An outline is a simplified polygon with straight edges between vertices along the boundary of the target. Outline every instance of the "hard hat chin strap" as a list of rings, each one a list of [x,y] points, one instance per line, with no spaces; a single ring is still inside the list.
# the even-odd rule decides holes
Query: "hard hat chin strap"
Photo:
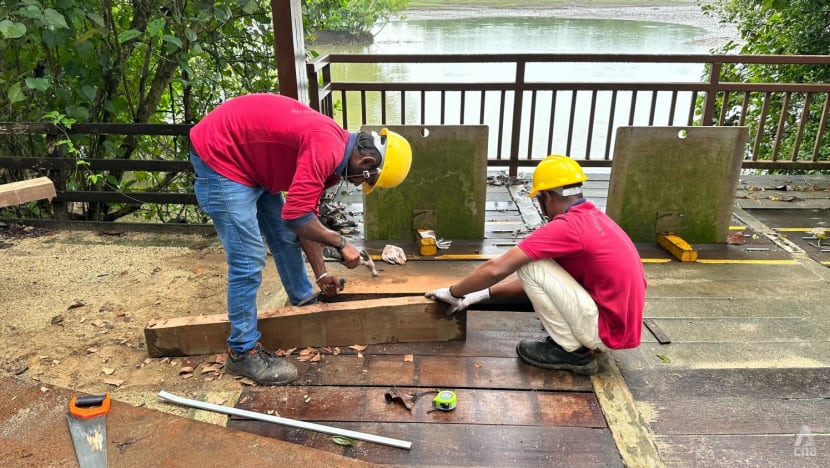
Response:
[[[354,178],[361,177],[368,180],[369,179],[376,174],[380,174],[381,170],[380,168],[375,168],[377,169],[369,170],[364,170],[360,173],[358,174],[346,175],[345,178],[349,179]]]

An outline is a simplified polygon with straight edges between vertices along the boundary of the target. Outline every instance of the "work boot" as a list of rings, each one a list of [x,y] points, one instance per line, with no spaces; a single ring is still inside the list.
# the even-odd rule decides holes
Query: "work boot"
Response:
[[[286,385],[297,378],[298,372],[295,366],[289,362],[264,349],[258,342],[254,348],[238,356],[228,349],[228,355],[224,367],[226,372],[235,375],[246,377],[261,385]]]
[[[556,370],[569,370],[576,374],[583,375],[592,375],[598,372],[598,363],[592,351],[584,347],[572,352],[565,351],[562,347],[550,338],[550,336],[541,341],[531,340],[522,340],[516,348],[517,353],[524,362],[540,368]]]

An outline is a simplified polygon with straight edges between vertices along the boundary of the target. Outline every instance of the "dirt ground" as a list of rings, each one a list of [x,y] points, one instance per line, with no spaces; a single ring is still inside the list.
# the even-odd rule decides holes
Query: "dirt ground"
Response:
[[[223,249],[216,238],[197,235],[153,235],[132,233],[116,235],[109,233],[72,231],[53,232],[16,226],[0,226],[0,375],[16,375],[49,384],[91,393],[111,392],[118,400],[180,414],[185,409],[160,402],[156,394],[162,390],[219,404],[234,401],[243,383],[218,371],[220,359],[215,356],[152,359],[148,357],[143,335],[144,324],[153,319],[225,313],[226,269]],[[705,40],[720,42],[732,33],[719,27],[713,20],[704,18],[697,7],[644,7],[619,9],[557,9],[555,14],[585,17],[645,18],[699,25],[708,31]],[[286,301],[273,265],[266,267],[259,303],[260,308],[281,307]],[[465,10],[454,13],[460,15],[474,14]],[[209,416],[190,415],[210,420]]]
[[[132,233],[118,235],[76,231],[56,232],[28,228],[25,233],[17,226],[0,227],[0,282],[0,371],[5,375],[18,375],[45,383],[92,393],[110,392],[119,400],[175,412],[180,410],[158,401],[157,392],[163,390],[189,397],[209,397],[215,400],[230,399],[244,385],[231,376],[221,374],[216,356],[185,358],[148,358],[142,329],[152,319],[225,313],[226,269],[223,249],[216,238],[197,235],[155,235]],[[260,299],[261,307],[279,307],[286,302],[272,265],[266,271]]]

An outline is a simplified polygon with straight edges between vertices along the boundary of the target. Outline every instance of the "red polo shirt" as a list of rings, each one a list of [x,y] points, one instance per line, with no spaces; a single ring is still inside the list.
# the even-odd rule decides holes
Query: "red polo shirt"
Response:
[[[323,191],[341,179],[336,174],[339,166],[344,163],[349,134],[330,118],[293,99],[275,94],[251,94],[230,99],[210,112],[190,130],[190,143],[200,158],[217,173],[243,185],[261,187],[272,193],[287,191],[288,195],[282,216],[288,225],[303,225],[318,214],[318,204]]]
[[[591,295],[598,307],[599,336],[605,345],[613,349],[633,348],[640,344],[642,325],[642,316],[645,300],[646,281],[640,257],[633,243],[628,236],[615,222],[589,202],[584,201],[571,206],[565,213],[558,215],[517,244],[532,260],[554,259]]]

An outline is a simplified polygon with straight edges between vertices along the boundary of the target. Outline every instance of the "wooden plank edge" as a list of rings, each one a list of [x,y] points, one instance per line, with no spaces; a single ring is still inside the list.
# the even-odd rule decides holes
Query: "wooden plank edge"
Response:
[[[591,377],[595,393],[624,464],[629,467],[642,466],[665,466],[660,457],[655,437],[648,423],[639,411],[635,401],[611,353],[605,352],[599,354],[600,372]]]

